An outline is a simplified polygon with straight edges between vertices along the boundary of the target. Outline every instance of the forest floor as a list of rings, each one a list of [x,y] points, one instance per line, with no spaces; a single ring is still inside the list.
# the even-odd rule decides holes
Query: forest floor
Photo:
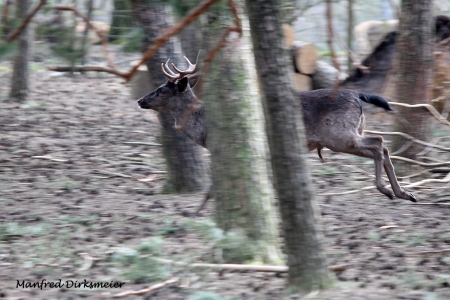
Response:
[[[192,216],[201,201],[202,194],[176,195],[160,195],[165,178],[165,165],[158,142],[159,126],[155,113],[139,109],[123,80],[108,74],[89,73],[73,75],[49,72],[39,64],[32,64],[30,101],[20,104],[8,100],[11,65],[2,61],[0,70],[0,208],[0,299],[109,299],[122,292],[141,289],[176,277],[177,281],[145,294],[126,296],[121,299],[302,299],[285,288],[286,273],[236,272],[194,268],[189,266],[169,265],[156,261],[155,257],[189,263],[212,262],[220,261],[219,241],[223,235],[213,224],[214,201],[210,201],[199,217]],[[334,289],[309,294],[305,299],[412,299],[423,300],[450,299],[450,187],[444,183],[429,183],[411,189],[420,200],[419,204],[397,199],[389,200],[374,189],[359,191],[364,187],[373,185],[374,162],[361,158],[324,151],[325,163],[320,162],[315,152],[309,154],[311,172],[318,197],[330,265],[347,265],[346,269],[335,275]],[[126,282],[121,288],[24,288],[16,285],[23,282],[49,281]],[[368,129],[391,131],[387,112],[368,114]],[[448,135],[447,130],[433,122],[433,137]],[[427,155],[430,159],[449,160],[445,153],[431,151]],[[353,191],[358,192],[342,195],[323,195]],[[436,174],[432,178],[443,179],[446,174]],[[409,184],[406,178],[401,184]]]

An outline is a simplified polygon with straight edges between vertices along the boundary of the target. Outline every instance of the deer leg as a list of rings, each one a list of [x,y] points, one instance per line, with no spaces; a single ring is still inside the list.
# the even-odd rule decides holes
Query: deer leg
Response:
[[[409,200],[413,202],[417,202],[418,199],[411,193],[403,190],[398,182],[397,178],[394,171],[394,167],[390,159],[389,152],[387,148],[383,146],[384,158],[384,167],[392,188],[396,197],[403,199]]]
[[[360,140],[352,151],[345,152],[360,156],[374,159],[375,165],[375,184],[378,190],[385,195],[391,199],[393,199],[394,193],[388,188],[387,188],[382,178],[381,174],[384,162],[384,156],[381,136],[375,136],[373,137],[360,137]]]

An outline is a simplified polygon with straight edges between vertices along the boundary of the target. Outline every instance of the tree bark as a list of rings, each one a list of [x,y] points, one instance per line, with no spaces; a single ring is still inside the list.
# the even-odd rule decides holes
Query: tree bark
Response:
[[[12,81],[10,93],[10,97],[11,97],[20,101],[25,101],[28,93],[28,89],[29,73],[28,67],[29,45],[28,29],[24,27],[24,29],[18,38],[18,52],[14,60],[14,68],[12,77]],[[30,4],[30,0],[18,0],[16,14],[17,18],[22,19],[26,17]]]
[[[281,263],[278,239],[273,187],[269,179],[267,156],[267,141],[264,130],[263,116],[249,32],[248,28],[240,39],[235,33],[229,38],[225,47],[216,56],[207,74],[203,98],[207,114],[208,148],[211,153],[211,169],[213,181],[215,202],[215,216],[218,226],[227,232],[244,235],[244,241],[237,250],[231,249],[223,253],[225,260],[240,262],[247,260],[261,260],[268,263]],[[222,22],[217,20],[210,27],[215,42],[223,33]],[[244,27],[248,27],[248,19],[240,12]],[[242,2],[237,4],[242,8]]]
[[[291,287],[303,291],[308,291],[328,287],[331,281],[327,268],[323,236],[318,220],[318,209],[309,172],[309,166],[305,158],[306,151],[304,126],[302,121],[301,104],[298,94],[294,93],[288,51],[284,47],[280,18],[279,1],[275,0],[246,0],[247,8],[250,18],[250,25],[254,48],[257,68],[263,92],[265,112],[275,185],[278,195],[289,269],[288,276],[288,282]]]
[[[332,6],[333,4],[331,0],[326,0],[326,10],[327,28],[328,36],[327,41],[329,48],[331,59],[334,67],[339,71],[340,71],[340,66],[338,61],[336,55],[334,48],[334,33],[332,19]]]
[[[175,122],[172,116],[164,113],[157,113],[162,126],[162,137],[163,153],[166,159],[168,177],[163,192],[169,193],[172,192],[190,192],[203,190],[207,182],[207,174],[205,165],[202,158],[202,153],[203,149],[174,127]],[[142,51],[145,51],[153,42],[163,29],[173,25],[173,16],[168,8],[162,5],[156,5],[146,4],[144,0],[143,3],[136,3],[134,9],[135,18],[144,30],[145,34]],[[183,66],[178,60],[181,53],[176,53],[175,49],[177,40],[171,39],[162,49],[147,62],[150,80],[148,90],[150,91],[156,88],[166,80],[161,70],[161,62],[165,62],[170,57],[181,69]]]
[[[401,10],[402,10],[400,22],[399,35],[396,40],[397,50],[395,66],[395,77],[396,87],[394,99],[399,102],[410,104],[429,103],[432,91],[432,78],[433,74],[432,55],[432,5],[431,0],[403,0]],[[400,115],[397,119],[395,130],[406,133],[416,138],[424,141],[429,140],[429,111],[404,108],[398,108]],[[399,154],[408,158],[414,159],[416,154],[422,149],[415,144]],[[399,137],[395,137],[392,149],[395,151],[401,148],[404,144],[405,140]]]
[[[352,47],[354,23],[353,10],[353,4],[354,0],[347,0],[348,5],[347,10],[347,16],[348,20],[347,29],[347,45],[348,49],[347,60],[347,75],[348,73],[349,75],[352,70],[353,66],[352,57],[352,51],[353,47]]]

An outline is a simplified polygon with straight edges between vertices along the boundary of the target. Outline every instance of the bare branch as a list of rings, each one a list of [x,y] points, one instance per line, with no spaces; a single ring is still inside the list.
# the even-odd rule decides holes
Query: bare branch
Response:
[[[109,51],[108,45],[109,45],[108,41],[104,34],[91,23],[89,19],[81,13],[75,8],[74,7],[62,6],[55,6],[54,8],[55,10],[66,11],[71,11],[77,16],[83,19],[83,20],[90,29],[96,32],[100,39],[103,47],[108,64],[108,66],[115,70],[117,75],[118,75],[122,73],[115,68],[115,67]]]
[[[415,143],[434,148],[439,149],[445,151],[450,151],[450,148],[433,144],[422,141],[402,132],[383,132],[367,130],[364,130],[365,133],[381,135],[394,135],[401,136]]]
[[[106,67],[100,66],[92,66],[84,65],[82,66],[72,66],[74,67],[68,66],[48,66],[47,69],[51,71],[60,72],[85,72],[89,71],[98,72],[104,72],[113,74],[122,77],[124,77],[126,73],[124,73],[118,70]]]
[[[410,108],[424,108],[428,109],[431,114],[440,122],[446,125],[450,125],[450,122],[445,119],[432,105],[428,104],[416,104],[412,105],[408,104],[395,102],[390,102],[389,100],[389,103],[390,105],[399,106]]]
[[[39,10],[40,8],[46,4],[46,0],[40,0],[39,4],[38,4],[32,12],[28,15],[27,16],[23,22],[20,27],[19,27],[10,35],[4,41],[8,43],[16,39],[22,32],[30,22],[31,20]]]
[[[193,21],[201,14],[206,11],[209,7],[218,0],[206,0],[198,6],[179,22],[172,27],[165,30],[162,36],[157,37],[153,44],[148,49],[144,54],[140,62],[133,67],[124,77],[127,83],[137,70],[139,66],[143,64],[153,56],[157,51],[160,48],[169,40],[169,38],[177,34],[187,25]]]

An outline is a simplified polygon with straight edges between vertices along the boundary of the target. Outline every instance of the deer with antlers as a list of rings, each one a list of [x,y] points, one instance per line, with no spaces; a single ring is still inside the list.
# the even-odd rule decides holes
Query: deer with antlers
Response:
[[[389,154],[388,149],[384,146],[382,136],[376,136],[364,137],[363,132],[365,125],[365,117],[363,113],[361,100],[392,112],[389,102],[378,96],[365,94],[345,89],[323,89],[298,93],[301,101],[307,141],[309,151],[317,149],[319,157],[323,161],[321,150],[325,147],[335,152],[341,152],[374,159],[375,165],[375,184],[378,190],[391,199],[395,196],[399,198],[416,202],[417,198],[412,193],[404,191],[398,182]],[[183,71],[178,68],[172,63],[173,68],[176,72],[170,69],[168,64],[170,59],[165,63],[161,64],[162,70],[168,80],[156,89],[138,100],[139,107],[146,109],[168,112],[174,117],[177,128],[198,144],[206,148],[205,109],[192,90],[199,78],[197,72],[197,63],[193,64],[185,57],[188,64],[187,70]],[[393,191],[386,187],[381,175],[382,168],[384,168]],[[201,207],[206,203],[206,198]]]

